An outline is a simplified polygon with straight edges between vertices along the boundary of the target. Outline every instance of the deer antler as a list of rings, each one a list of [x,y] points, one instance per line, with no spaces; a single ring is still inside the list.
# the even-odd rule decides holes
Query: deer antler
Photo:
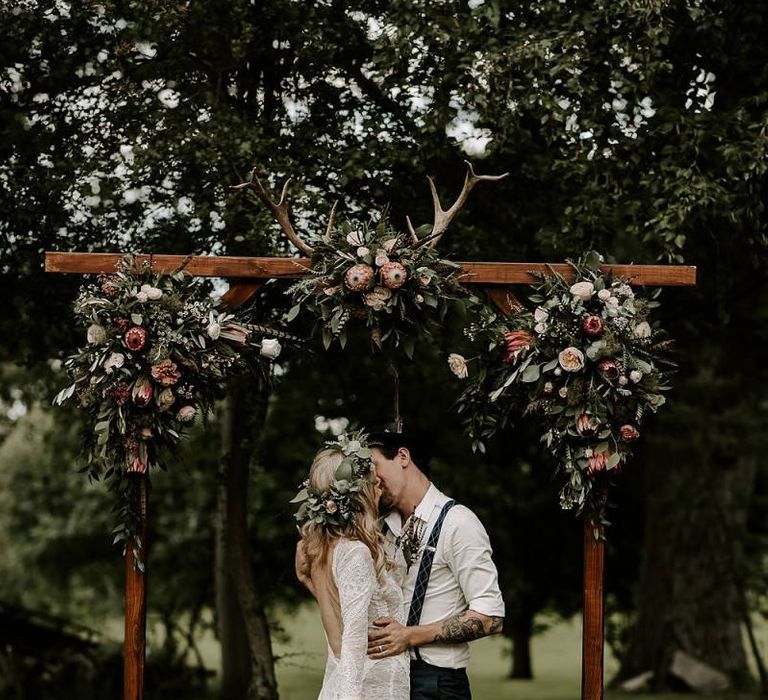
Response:
[[[431,247],[435,246],[458,212],[466,201],[473,187],[480,181],[498,181],[509,175],[509,173],[494,176],[488,175],[476,175],[472,165],[469,161],[465,161],[468,167],[461,193],[451,207],[446,211],[442,209],[439,198],[433,178],[428,177],[434,205],[434,224],[431,232],[424,238],[414,243],[414,247],[420,247],[427,244]],[[408,226],[412,239],[416,236],[412,226],[408,220]]]
[[[229,190],[249,190],[268,207],[288,238],[300,251],[309,256],[313,254],[313,248],[302,240],[300,236],[296,233],[290,220],[288,209],[287,194],[291,179],[285,181],[279,202],[275,203],[269,196],[257,175],[257,171],[254,167],[251,173],[251,180],[237,185],[229,186]]]

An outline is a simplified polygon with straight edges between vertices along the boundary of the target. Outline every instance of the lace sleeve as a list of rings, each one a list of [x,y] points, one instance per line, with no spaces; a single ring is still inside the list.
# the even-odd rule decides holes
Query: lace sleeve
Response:
[[[362,543],[341,541],[337,546],[339,549],[334,572],[339,593],[340,607],[343,627],[340,658],[337,670],[337,680],[334,698],[341,700],[360,700],[362,696],[362,688],[367,649],[368,619],[368,610],[375,587],[376,581],[372,558],[367,546]]]

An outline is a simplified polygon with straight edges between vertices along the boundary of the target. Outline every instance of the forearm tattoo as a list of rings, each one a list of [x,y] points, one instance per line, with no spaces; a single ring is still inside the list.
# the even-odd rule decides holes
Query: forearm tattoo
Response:
[[[469,615],[466,611],[445,621],[442,625],[440,631],[434,639],[434,643],[452,644],[472,641],[490,634],[494,634],[502,629],[503,617],[490,617],[490,629],[486,631],[482,619]]]

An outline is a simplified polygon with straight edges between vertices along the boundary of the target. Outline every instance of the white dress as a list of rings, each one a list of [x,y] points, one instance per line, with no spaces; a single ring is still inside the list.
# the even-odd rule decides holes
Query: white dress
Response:
[[[408,653],[377,660],[370,660],[367,655],[367,635],[374,620],[386,616],[405,624],[401,586],[393,572],[385,571],[382,585],[377,580],[370,551],[364,543],[355,540],[341,539],[336,545],[333,553],[332,570],[339,594],[342,629],[341,654],[337,659],[329,646],[324,678],[318,700],[410,700],[410,665]]]

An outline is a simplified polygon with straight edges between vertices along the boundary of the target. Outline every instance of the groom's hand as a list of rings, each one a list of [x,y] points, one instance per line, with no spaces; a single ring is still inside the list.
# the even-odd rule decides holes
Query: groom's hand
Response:
[[[410,648],[410,639],[409,628],[402,625],[392,618],[388,617],[376,619],[372,624],[378,629],[369,629],[367,654],[370,659],[380,659],[400,654]]]

